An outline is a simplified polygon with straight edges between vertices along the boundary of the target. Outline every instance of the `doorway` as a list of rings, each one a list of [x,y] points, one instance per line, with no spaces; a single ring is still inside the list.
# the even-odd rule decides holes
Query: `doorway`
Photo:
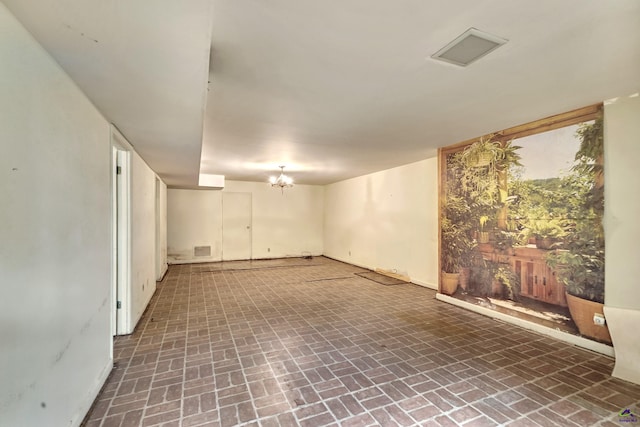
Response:
[[[112,335],[122,335],[130,333],[130,189],[131,183],[130,152],[127,141],[113,126],[111,135],[112,147],[111,165],[112,185],[112,301],[111,314]]]
[[[251,259],[252,249],[252,193],[244,193],[222,192],[222,261],[235,260],[246,260]]]
[[[167,271],[166,258],[166,239],[164,231],[166,228],[166,212],[163,208],[166,204],[164,202],[162,182],[157,176],[155,180],[155,255],[156,277],[156,281],[161,281]]]

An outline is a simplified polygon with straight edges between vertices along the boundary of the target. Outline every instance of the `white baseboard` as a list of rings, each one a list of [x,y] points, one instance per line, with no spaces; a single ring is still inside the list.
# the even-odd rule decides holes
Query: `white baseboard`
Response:
[[[108,362],[96,379],[92,389],[88,393],[79,407],[77,416],[72,419],[69,426],[76,427],[81,425],[92,406],[99,393],[102,389],[113,368],[113,359],[109,358]]]
[[[327,258],[355,266],[373,271],[376,271],[376,267],[360,264],[356,263],[352,261],[331,256],[324,254],[323,256]],[[434,284],[418,279],[408,276],[410,280],[410,283],[414,284],[434,290],[438,290],[438,285]]]
[[[607,356],[614,357],[614,350],[612,346],[600,343],[562,331],[550,328],[537,323],[521,319],[464,301],[440,293],[436,293],[436,299],[473,311],[480,314],[522,327],[529,330],[590,350]]]
[[[221,262],[222,260],[223,259],[218,259],[206,257],[200,257],[196,259],[173,259],[169,258],[168,260],[168,264],[171,265],[176,265],[191,264],[202,263]]]
[[[423,280],[413,279],[412,277],[411,282],[411,283],[437,291],[438,289],[438,285],[422,281]]]
[[[168,265],[174,265],[193,264],[202,263],[223,262],[224,260],[220,258],[200,257],[199,258],[183,259],[168,258]],[[286,255],[266,257],[252,257],[251,259],[243,260],[227,260],[226,262],[238,261],[267,260],[273,259],[294,258],[301,258],[305,256],[320,257],[325,255],[320,254],[308,253],[303,254],[291,255]]]
[[[168,271],[168,263],[165,263],[163,266],[161,273],[159,278],[156,278],[156,282],[161,282],[164,278],[166,275]]]
[[[372,267],[354,262],[350,260],[344,259],[342,259],[338,257],[330,256],[325,254],[321,256],[323,256],[329,259],[330,259],[341,262],[358,267],[366,269],[373,271],[374,269]]]

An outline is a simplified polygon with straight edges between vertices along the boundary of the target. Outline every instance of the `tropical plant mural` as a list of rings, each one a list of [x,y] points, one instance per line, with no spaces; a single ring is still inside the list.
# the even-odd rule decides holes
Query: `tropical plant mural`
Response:
[[[488,307],[527,313],[531,319],[546,319],[563,323],[564,329],[603,342],[611,342],[606,326],[594,325],[594,317],[602,316],[601,306],[604,301],[604,234],[602,226],[604,206],[603,155],[603,125],[600,117],[591,120],[515,139],[508,139],[499,134],[483,137],[470,144],[442,152],[441,235],[441,292]],[[577,299],[591,305],[584,313],[574,306]],[[587,319],[586,326],[582,325],[583,318]]]

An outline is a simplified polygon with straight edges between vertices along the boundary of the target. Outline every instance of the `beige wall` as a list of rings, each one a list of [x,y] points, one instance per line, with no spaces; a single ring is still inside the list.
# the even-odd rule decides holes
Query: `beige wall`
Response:
[[[222,210],[221,206],[222,196],[221,190],[199,190],[167,189],[167,250],[169,263],[178,263],[190,261],[204,262],[209,261],[220,261],[222,257]],[[194,257],[194,246],[211,246],[211,257]]]
[[[324,236],[324,254],[332,258],[372,269],[380,268],[407,275],[416,283],[436,288],[438,281],[438,191],[437,158],[432,158],[407,165],[351,179],[326,186],[325,191]]]
[[[222,259],[222,192],[233,192],[250,193],[252,197],[252,246],[251,251],[253,259],[301,256],[302,254],[321,255],[323,251],[323,213],[324,209],[323,190],[322,186],[297,185],[283,191],[272,188],[266,183],[231,181],[226,181],[224,191],[212,190],[193,190],[169,189],[167,198],[168,232],[168,255],[170,263],[201,261],[213,261]],[[193,257],[193,246],[211,246],[211,257]]]

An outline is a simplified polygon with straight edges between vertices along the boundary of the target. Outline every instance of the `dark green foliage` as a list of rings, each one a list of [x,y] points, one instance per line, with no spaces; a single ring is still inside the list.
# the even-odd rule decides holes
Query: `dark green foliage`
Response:
[[[571,184],[578,189],[579,197],[572,200],[569,209],[573,220],[563,246],[566,250],[553,252],[547,257],[547,261],[556,271],[558,277],[565,285],[567,292],[575,296],[604,304],[604,276],[605,270],[604,249],[604,230],[602,226],[602,220],[604,212],[604,186],[598,183],[598,177],[602,173],[603,135],[602,121],[600,119],[590,124],[582,124],[576,134],[581,140],[581,145],[576,157],[577,164],[572,168]]]
[[[604,234],[601,223],[604,209],[604,194],[602,180],[603,140],[602,119],[581,124],[576,133],[581,143],[571,170],[564,176],[545,179],[522,180],[523,168],[520,162],[519,147],[510,142],[502,144],[489,138],[483,139],[454,154],[447,156],[447,176],[442,223],[442,264],[445,271],[454,273],[461,266],[470,266],[469,291],[476,295],[490,295],[492,282],[497,281],[503,285],[505,297],[514,298],[519,294],[519,280],[508,264],[500,265],[483,260],[475,249],[475,236],[486,237],[486,232],[491,231],[493,249],[505,254],[515,246],[526,245],[531,237],[546,241],[537,245],[549,249],[548,261],[569,293],[596,301],[604,300]]]
[[[493,277],[496,281],[502,285],[503,297],[507,299],[514,300],[516,299],[520,292],[520,279],[510,267],[509,265],[498,265],[493,272]]]
[[[602,160],[604,153],[604,145],[603,120],[600,118],[591,123],[582,123],[575,134],[581,141],[580,147],[575,156],[576,164],[572,169],[580,175],[594,175],[602,173]]]

